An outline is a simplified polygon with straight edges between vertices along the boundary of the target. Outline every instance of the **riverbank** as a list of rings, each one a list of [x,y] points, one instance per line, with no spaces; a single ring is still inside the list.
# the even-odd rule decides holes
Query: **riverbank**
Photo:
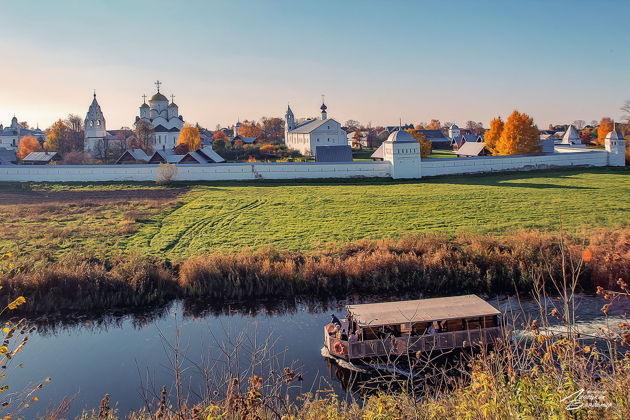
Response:
[[[245,249],[252,251],[271,246],[279,250],[306,252],[339,246],[362,239],[396,239],[420,233],[438,232],[450,237],[466,232],[506,235],[523,229],[570,232],[627,225],[630,211],[630,185],[627,181],[630,168],[581,168],[576,169],[452,176],[410,181],[375,179],[192,183],[178,183],[165,187],[149,183],[14,184],[0,183],[0,252],[12,252],[19,264],[47,264],[67,255],[90,255],[103,260],[134,253],[175,260],[219,252],[232,253]]]
[[[220,252],[173,260],[140,254],[120,255],[110,259],[92,255],[66,255],[45,264],[23,265],[7,279],[0,293],[0,300],[8,302],[18,296],[27,296],[27,303],[19,308],[20,313],[41,314],[67,312],[84,312],[163,305],[175,299],[221,302],[234,300],[291,298],[305,296],[344,298],[348,295],[382,295],[405,294],[411,297],[473,293],[485,295],[507,295],[530,292],[537,276],[543,275],[563,279],[563,258],[574,264],[584,264],[578,282],[581,291],[592,291],[598,285],[613,289],[618,278],[630,280],[630,227],[612,230],[600,229],[578,236],[538,232],[521,232],[503,236],[475,234],[462,234],[453,238],[437,234],[424,234],[397,239],[379,240],[364,240],[324,250],[303,252],[267,248],[258,251]]]

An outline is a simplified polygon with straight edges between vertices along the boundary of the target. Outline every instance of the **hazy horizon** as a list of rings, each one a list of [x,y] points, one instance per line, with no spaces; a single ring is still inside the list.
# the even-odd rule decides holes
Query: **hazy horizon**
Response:
[[[161,90],[167,96],[173,95],[185,120],[212,129],[218,124],[228,126],[239,120],[283,115],[289,102],[297,117],[318,116],[322,93],[326,95],[329,116],[343,123],[349,119],[379,125],[426,122],[434,118],[462,125],[468,120],[487,122],[496,115],[507,116],[514,108],[529,114],[541,128],[580,119],[587,122],[607,115],[618,121],[622,113],[619,108],[630,96],[628,72],[630,36],[625,21],[630,14],[630,2],[532,1],[525,3],[444,1],[440,2],[383,1],[309,2],[305,4],[282,0],[271,3],[251,0],[173,3],[162,1],[120,1],[88,2],[63,0],[47,1],[0,2],[3,13],[0,42],[3,64],[0,68],[0,123],[7,125],[14,114],[21,121],[44,128],[71,113],[84,117],[95,89],[110,130],[132,125],[144,94],[152,96],[157,78],[163,83]]]

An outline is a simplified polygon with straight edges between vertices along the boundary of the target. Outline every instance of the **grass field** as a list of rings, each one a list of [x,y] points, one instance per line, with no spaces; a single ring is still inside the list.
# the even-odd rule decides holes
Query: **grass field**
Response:
[[[463,230],[498,233],[524,229],[551,230],[617,226],[628,224],[630,212],[630,171],[606,168],[430,178],[416,181],[362,180],[181,184],[167,189],[148,184],[32,184],[30,190],[0,183],[0,250],[25,255],[55,256],[61,253],[89,251],[102,255],[134,250],[145,253],[182,257],[215,250],[225,250],[272,245],[280,249],[309,250],[325,244],[342,243],[363,238],[387,238],[428,231],[440,231],[454,234]]]

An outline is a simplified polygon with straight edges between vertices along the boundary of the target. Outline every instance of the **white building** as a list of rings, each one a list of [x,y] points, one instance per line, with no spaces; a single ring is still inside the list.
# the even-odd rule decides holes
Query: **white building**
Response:
[[[140,115],[135,117],[135,121],[144,120],[150,123],[154,130],[154,150],[171,150],[176,146],[180,130],[184,123],[183,118],[178,112],[178,107],[173,101],[169,101],[159,90],[161,82],[157,81],[157,92],[149,100],[149,104],[146,103],[146,95],[142,95],[145,100],[140,107]],[[112,150],[117,147],[122,150],[126,149],[126,141],[133,132],[126,130],[107,130],[105,118],[95,95],[88,110],[84,123],[85,128],[84,151],[96,157],[104,157],[107,150]]]
[[[400,129],[392,132],[389,136],[372,155],[373,159],[391,162],[391,177],[395,179],[404,178],[421,178],[421,165],[420,144],[408,131]]]
[[[18,150],[20,140],[24,137],[29,136],[35,137],[42,144],[46,139],[46,134],[38,128],[33,130],[22,127],[18,122],[17,118],[14,116],[11,121],[11,125],[6,127],[0,124],[0,148],[16,151]]]
[[[160,91],[161,82],[156,81],[157,91],[149,100],[149,105],[145,101],[140,107],[140,115],[136,117],[136,122],[139,120],[144,120],[148,122],[153,126],[155,135],[155,150],[170,150],[176,146],[180,131],[184,124],[183,116],[179,115],[178,107],[174,102],[174,95],[171,95],[171,103]]]
[[[576,146],[580,146],[584,147],[584,146],[575,127],[573,125],[569,125],[569,126],[562,137],[562,141],[561,144],[566,145]]]
[[[613,130],[606,135],[605,140],[605,149],[608,153],[608,166],[625,166],[625,160],[626,142],[624,137],[619,131]]]
[[[321,108],[321,119],[308,120],[296,125],[294,115],[289,105],[285,117],[285,143],[288,148],[296,150],[305,155],[315,155],[316,147],[329,146],[348,145],[347,133],[341,128],[341,124],[335,120],[327,117],[327,107],[323,102]]]

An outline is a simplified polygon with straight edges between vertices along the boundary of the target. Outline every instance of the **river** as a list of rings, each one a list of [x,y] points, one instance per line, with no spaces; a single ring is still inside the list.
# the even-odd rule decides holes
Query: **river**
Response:
[[[241,371],[251,358],[247,350],[256,347],[252,343],[269,342],[269,354],[273,354],[279,368],[292,365],[304,380],[292,382],[292,394],[321,389],[334,389],[341,397],[350,398],[339,382],[330,375],[327,361],[320,354],[323,338],[323,327],[334,313],[341,317],[346,302],[317,302],[268,305],[227,305],[213,309],[179,303],[157,310],[134,314],[110,314],[97,317],[65,317],[57,321],[42,318],[31,321],[39,327],[14,363],[23,363],[23,367],[13,367],[8,376],[8,383],[14,392],[36,384],[49,376],[53,379],[35,394],[40,398],[23,413],[28,417],[43,414],[66,397],[74,398],[68,411],[71,418],[85,409],[97,408],[104,394],[110,394],[113,406],[122,414],[142,408],[146,398],[157,399],[162,385],[167,385],[170,395],[174,394],[173,347],[179,342],[184,394],[194,400],[204,389],[203,366],[216,378],[225,368],[226,357],[221,348],[229,351],[237,340],[241,343]],[[577,320],[583,333],[596,334],[607,322],[600,309],[605,302],[597,296],[582,296],[578,298]],[[530,300],[523,302],[503,299],[489,301],[502,310],[511,309],[522,318],[537,316],[536,305]],[[630,311],[628,300],[613,305],[608,322],[613,324]]]

